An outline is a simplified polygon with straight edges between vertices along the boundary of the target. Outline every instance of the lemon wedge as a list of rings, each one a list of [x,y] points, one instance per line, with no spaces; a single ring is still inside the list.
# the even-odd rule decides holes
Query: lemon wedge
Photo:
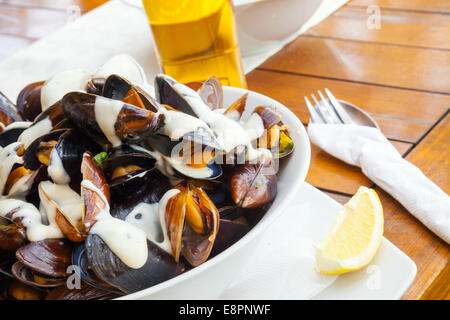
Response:
[[[315,258],[316,258],[317,269],[320,273],[330,275],[337,275],[351,271],[357,270],[367,265],[371,261],[379,247],[382,238],[384,221],[382,205],[375,191],[366,187],[361,186],[353,197],[345,204],[343,208],[338,214],[330,231],[321,245],[315,246],[316,250]]]

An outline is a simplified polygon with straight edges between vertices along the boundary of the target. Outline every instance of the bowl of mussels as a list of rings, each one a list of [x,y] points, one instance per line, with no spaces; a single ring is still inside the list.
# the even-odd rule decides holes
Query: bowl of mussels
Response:
[[[224,86],[213,76],[203,82],[179,83],[168,75],[158,74],[151,85],[138,63],[126,54],[113,57],[92,74],[78,68],[60,72],[45,80],[26,85],[14,103],[4,95],[0,94],[0,299],[217,299],[251,256],[265,230],[283,212],[305,178],[310,163],[310,147],[306,132],[297,117],[283,105],[263,95],[247,90]]]

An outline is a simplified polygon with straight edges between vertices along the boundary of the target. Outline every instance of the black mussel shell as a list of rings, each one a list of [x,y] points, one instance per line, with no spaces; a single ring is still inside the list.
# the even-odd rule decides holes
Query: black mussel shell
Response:
[[[108,152],[108,157],[104,160],[102,164],[102,168],[108,183],[110,184],[110,187],[123,183],[135,177],[135,176],[143,171],[146,171],[154,168],[156,161],[149,153],[134,149],[127,145],[123,145],[112,149]],[[127,166],[130,165],[136,165],[143,169],[139,172],[132,172],[124,177],[120,177],[113,179],[112,177],[115,169],[122,166]]]
[[[92,269],[89,265],[85,252],[85,246],[84,242],[83,242],[76,245],[72,253],[72,265],[76,266],[77,270],[76,271],[79,275],[83,281],[96,288],[101,290],[106,291],[117,294],[121,294],[122,293],[115,288],[99,279],[95,274]]]
[[[115,134],[124,142],[136,143],[143,140],[148,136],[154,134],[164,123],[165,116],[162,114],[156,114],[151,111],[144,109],[123,102],[122,110],[121,108],[114,125],[115,129]],[[95,113],[95,107],[96,99],[109,99],[109,98],[78,92],[67,93],[63,98],[62,102],[64,113],[79,128],[86,134],[90,136],[95,140],[100,142],[107,143],[107,139],[98,125]],[[112,104],[114,100],[110,99]]]
[[[50,288],[60,286],[66,284],[66,278],[58,278],[50,277],[38,273],[33,271],[18,261],[12,267],[12,272],[15,277],[22,282],[28,285],[45,288]]]
[[[4,94],[0,92],[0,123],[2,123],[5,127],[14,122],[18,121],[22,121],[22,117],[20,115],[17,111],[14,105]]]
[[[51,290],[44,300],[107,300],[114,299],[120,296],[122,294],[117,294],[94,287],[86,283],[82,282],[80,288],[76,288],[70,289],[66,286],[61,286]]]
[[[110,75],[106,80],[103,90],[102,94],[103,96],[111,99],[124,101],[125,98],[129,95],[131,90],[135,91],[130,93],[138,95],[134,99],[138,99],[140,103],[136,106],[142,106],[151,111],[156,112],[162,107],[157,101],[141,88],[132,84],[124,78],[118,75]],[[130,102],[126,101],[125,102],[132,104],[134,104]]]
[[[38,81],[40,82],[35,82],[28,85],[22,89],[18,96],[17,100],[17,104],[16,104],[18,112],[22,115],[24,119],[32,121],[42,112],[41,99],[41,89],[45,82],[46,81]]]
[[[238,222],[221,219],[219,225],[219,229],[209,258],[213,257],[227,249],[239,240],[250,231],[250,227],[246,224]]]
[[[45,119],[49,119],[51,122],[53,127],[55,126],[63,120],[64,120],[65,116],[63,112],[62,104],[60,100],[49,107],[44,111],[37,115],[33,122],[33,125]]]
[[[174,88],[175,85],[180,84],[172,78],[168,76],[163,74],[159,74],[155,79],[155,92],[157,100],[162,104],[168,105],[176,109],[192,116],[197,117],[196,113],[195,113],[190,105],[186,100],[182,94]],[[187,90],[189,88],[186,86]]]
[[[11,128],[6,127],[4,131],[0,133],[0,145],[1,147],[5,147],[10,144],[17,141],[18,137],[20,136],[23,131],[29,127],[30,122],[23,122],[19,123],[22,125],[18,126],[15,126]]]
[[[102,150],[100,146],[91,139],[75,129],[68,129],[60,136],[57,143],[54,148],[62,162],[64,169],[70,177],[71,181],[69,185],[77,191],[80,189],[80,185],[82,178],[80,168],[82,159],[84,152],[89,151],[95,154]],[[50,165],[52,160],[50,159]]]
[[[90,94],[101,95],[105,84],[106,79],[104,78],[94,78],[90,80],[87,85],[86,92]]]
[[[46,134],[39,137],[32,142],[25,151],[23,155],[24,167],[30,170],[37,170],[42,164],[38,159],[38,151],[42,143],[53,141],[57,142],[62,135],[68,130],[66,129],[60,129],[58,130],[52,131]]]
[[[96,275],[105,282],[119,289],[125,293],[133,293],[150,287],[174,277],[184,271],[184,265],[180,263],[176,263],[171,255],[161,249],[156,245],[147,240],[148,250],[148,259],[144,266],[138,269],[133,269],[124,264],[109,248],[101,238],[94,234],[90,234],[87,239],[85,244],[88,261]]]
[[[162,197],[172,186],[168,178],[164,176],[156,169],[152,169],[145,173],[139,181],[132,180],[133,183],[129,183],[121,185],[116,185],[115,187],[111,187],[111,215],[117,218],[124,220],[133,209],[140,203],[154,203],[159,202]]]

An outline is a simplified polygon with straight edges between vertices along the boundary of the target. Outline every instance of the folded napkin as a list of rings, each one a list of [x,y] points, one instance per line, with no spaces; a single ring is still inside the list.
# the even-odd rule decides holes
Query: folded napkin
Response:
[[[337,276],[322,275],[314,270],[315,264],[313,241],[300,227],[305,224],[305,215],[314,216],[307,212],[309,208],[305,205],[299,204],[288,208],[284,212],[263,234],[253,255],[236,277],[233,282],[223,293],[220,298],[225,299],[249,300],[258,299],[268,300],[285,299],[307,299],[311,298],[333,283]]]
[[[364,174],[396,199],[411,213],[425,225],[448,243],[450,243],[450,197],[422,173],[416,166],[405,160],[378,129],[370,127],[355,125],[343,125],[315,124],[309,123],[308,131],[310,138],[313,143],[332,155],[347,163],[361,167]]]

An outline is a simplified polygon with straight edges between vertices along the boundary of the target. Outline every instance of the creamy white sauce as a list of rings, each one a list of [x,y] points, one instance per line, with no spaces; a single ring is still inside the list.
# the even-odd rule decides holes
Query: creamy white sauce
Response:
[[[0,201],[0,216],[13,221],[19,218],[26,229],[27,237],[29,241],[38,241],[50,238],[63,238],[63,235],[55,223],[48,225],[43,224],[42,221],[41,214],[38,209],[31,204],[21,200],[15,199],[4,199]]]
[[[59,208],[60,212],[74,225],[76,225],[81,221],[82,217],[82,208],[83,206],[81,197],[78,193],[74,191],[66,184],[56,184],[49,181],[42,181],[39,186],[41,194],[42,192],[41,202],[45,196],[45,200],[49,200],[50,207],[46,207],[47,217],[50,224],[54,221],[56,212],[55,210],[56,208],[54,204]],[[52,200],[55,204],[51,203]]]
[[[123,102],[118,100],[113,100],[98,96],[97,95],[95,102],[95,115],[96,121],[102,131],[105,135],[109,142],[115,147],[121,145],[121,141],[115,133],[115,124],[118,116],[123,106]]]
[[[8,126],[4,127],[4,128],[3,132],[14,129],[19,128],[25,128],[25,129],[29,127],[33,123],[29,121],[17,121],[9,124]]]
[[[174,140],[177,140],[181,138],[186,134],[194,131],[200,128],[203,128],[208,131],[211,131],[205,122],[197,118],[181,112],[173,111],[162,108],[157,112],[165,115],[164,126],[157,132],[163,134],[169,137]],[[212,132],[211,135],[214,136]]]
[[[126,79],[130,82],[140,87],[154,97],[154,87],[147,82],[146,76],[142,68],[137,61],[130,56],[126,54],[120,54],[112,57],[95,72],[94,78],[106,78],[111,75],[116,74]]]
[[[160,247],[164,249],[167,252],[173,255],[170,243],[169,237],[167,232],[167,228],[165,220],[165,213],[168,201],[180,192],[180,190],[176,189],[170,189],[163,195],[159,202],[159,204],[158,208],[161,228],[163,232],[164,242],[160,244]]]
[[[4,191],[5,185],[10,173],[12,168],[16,163],[20,164],[24,163],[22,157],[18,156],[17,152],[22,145],[23,144],[19,142],[15,142],[10,144],[2,149],[0,152],[0,195],[2,195]]]
[[[111,216],[109,210],[109,205],[103,193],[89,180],[83,180],[81,184],[82,188],[88,189],[96,193],[100,196],[105,206],[96,217],[96,221],[90,230],[90,233],[98,235],[108,246],[112,252],[118,256],[121,261],[131,268],[138,269],[142,267],[147,260],[148,256],[147,237],[145,232],[137,227],[123,220],[118,219]]]
[[[70,177],[63,167],[63,164],[61,159],[56,149],[54,148],[53,148],[50,155],[50,162],[48,168],[47,167],[48,174],[56,184],[66,184],[70,183]]]
[[[20,179],[16,181],[9,191],[7,197],[9,198],[13,197],[17,198],[22,197],[30,190],[33,184],[38,171],[34,171],[29,174],[22,176]]]
[[[209,126],[214,133],[218,142],[220,143],[226,154],[231,151],[236,147],[245,145],[247,152],[246,156],[247,160],[253,160],[262,154],[260,151],[253,148],[251,142],[258,133],[262,133],[264,128],[261,129],[262,119],[260,123],[254,118],[251,123],[253,125],[257,125],[257,127],[249,133],[243,125],[229,117],[225,116],[222,112],[214,112],[204,103],[198,93],[183,84],[177,83],[170,77],[166,75],[161,75],[173,83],[173,87],[183,96],[190,105],[197,116]]]
[[[68,70],[57,73],[45,82],[41,89],[41,101],[42,111],[46,110],[49,107],[61,99],[62,99],[65,94],[74,91],[78,91],[85,92],[87,84],[90,79],[90,75],[81,69],[71,69],[73,70]]]
[[[51,121],[48,116],[46,118],[42,120],[31,126],[22,132],[20,136],[18,138],[18,142],[22,142],[24,145],[25,150],[34,140],[50,132],[53,126]]]

